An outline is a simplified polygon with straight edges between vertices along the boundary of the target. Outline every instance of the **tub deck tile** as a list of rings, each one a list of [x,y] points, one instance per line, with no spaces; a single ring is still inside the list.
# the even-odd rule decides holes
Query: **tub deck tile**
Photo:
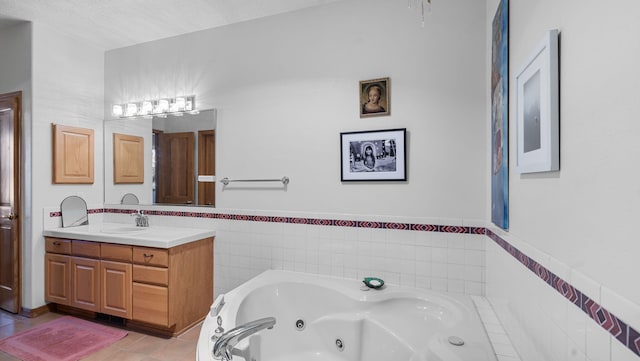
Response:
[[[477,296],[470,296],[473,301],[482,321],[484,327],[487,333],[498,361],[521,361],[521,360],[508,335],[499,321],[491,305],[485,297]]]

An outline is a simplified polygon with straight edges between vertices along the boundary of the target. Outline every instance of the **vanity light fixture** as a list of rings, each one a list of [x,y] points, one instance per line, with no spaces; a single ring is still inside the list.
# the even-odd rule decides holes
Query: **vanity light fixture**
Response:
[[[120,118],[137,117],[141,117],[148,118],[152,116],[157,116],[165,118],[169,114],[180,116],[184,113],[195,114],[199,113],[195,108],[195,95],[189,96],[181,96],[173,98],[166,98],[154,100],[148,100],[137,102],[132,102],[124,104],[114,104],[112,107],[112,116]]]

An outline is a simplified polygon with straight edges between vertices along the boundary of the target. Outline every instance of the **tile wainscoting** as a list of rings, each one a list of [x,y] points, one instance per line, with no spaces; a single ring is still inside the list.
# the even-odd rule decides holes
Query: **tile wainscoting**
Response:
[[[572,269],[544,253],[498,229],[490,228],[485,231],[490,240],[486,247],[487,296],[523,360],[530,361],[544,360],[549,361],[627,361],[639,359],[640,336],[636,330],[640,329],[640,306],[625,299],[577,271]]]
[[[483,222],[475,222],[398,217],[322,214],[290,212],[211,209],[194,212],[175,207],[145,208],[153,224],[157,222],[163,225],[215,229],[215,294],[224,293],[267,269],[280,269],[350,278],[377,276],[391,283],[449,292],[485,296],[491,301],[523,360],[591,360],[622,361],[638,359],[640,344],[639,325],[640,306],[626,300],[523,242],[510,238],[509,234],[493,228],[487,228]],[[133,210],[146,207],[92,208],[90,217],[100,217],[106,222],[128,222]],[[59,211],[45,208],[45,227],[59,227]]]
[[[185,211],[179,207],[145,208],[145,214],[149,215],[151,225],[174,226],[216,229],[214,294],[227,292],[267,269],[279,269],[349,278],[362,278],[366,276],[377,276],[391,283],[421,288],[473,295],[483,295],[485,287],[485,228],[479,223],[434,219],[420,219],[405,217],[390,217],[245,210],[209,209]],[[93,209],[91,217],[101,215],[105,222],[133,222],[129,214],[142,207],[121,206],[111,208]],[[58,227],[60,214],[57,209],[45,210],[45,227]]]

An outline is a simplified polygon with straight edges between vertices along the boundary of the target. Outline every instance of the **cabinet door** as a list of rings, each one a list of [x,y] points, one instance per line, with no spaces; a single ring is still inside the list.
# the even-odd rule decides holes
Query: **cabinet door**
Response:
[[[68,126],[57,124],[52,124],[53,132],[53,184],[94,184],[94,130]]]
[[[100,261],[95,259],[71,257],[71,280],[72,288],[71,306],[95,312],[100,312]]]
[[[71,286],[70,277],[70,256],[46,253],[45,258],[45,300],[47,301],[69,306],[70,300],[70,290]]]
[[[124,318],[131,319],[132,311],[132,265],[125,263],[106,261],[101,261],[101,312],[107,314]]]
[[[133,285],[133,320],[169,327],[169,322],[168,291],[167,287],[139,283],[135,282]]]

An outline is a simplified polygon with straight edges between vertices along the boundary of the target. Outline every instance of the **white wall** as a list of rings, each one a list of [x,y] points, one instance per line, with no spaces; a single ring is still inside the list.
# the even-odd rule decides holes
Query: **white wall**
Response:
[[[31,60],[31,24],[27,22],[21,22],[10,26],[0,29],[0,42],[3,50],[0,54],[0,64],[2,64],[0,75],[0,93],[6,93],[16,91],[21,91],[25,92],[30,89]],[[28,96],[23,93],[23,97]]]
[[[561,172],[547,174],[520,176],[513,173],[511,179],[511,232],[542,250],[614,289],[635,302],[640,304],[640,288],[629,287],[640,250],[640,243],[634,241],[640,216],[640,168],[634,165],[640,157],[640,149],[637,145],[640,134],[640,124],[637,120],[637,101],[640,97],[640,91],[635,80],[640,77],[640,69],[635,61],[640,55],[640,46],[635,35],[640,32],[640,3],[628,0],[617,0],[604,7],[598,2],[549,1],[539,1],[535,4],[516,2],[512,3],[511,34],[511,61],[516,67],[524,61],[545,30],[556,26],[561,32],[561,121]],[[511,142],[511,154],[515,154],[515,143]],[[510,119],[516,119],[513,106]],[[513,87],[510,94],[513,100],[515,96]],[[513,71],[510,80],[515,83]]]
[[[485,79],[484,18],[484,2],[456,0],[435,3],[423,29],[416,14],[400,2],[379,0],[349,0],[323,6],[110,51],[105,57],[105,118],[112,103],[196,93],[199,108],[218,108],[217,177],[268,178],[291,177],[287,191],[246,191],[218,188],[216,198],[219,207],[232,208],[393,215],[482,220],[486,219],[486,174]],[[340,183],[339,133],[343,131],[397,128],[408,128],[408,181],[400,183]],[[358,111],[358,81],[386,76],[391,78],[391,116],[360,119]]]
[[[60,202],[69,195],[78,195],[85,199],[90,208],[103,205],[103,131],[104,53],[77,39],[60,33],[55,29],[39,24],[33,24],[33,117],[32,122],[33,156],[31,172],[33,178],[32,197],[33,216],[31,225],[32,237],[24,239],[25,271],[23,282],[25,293],[23,308],[34,308],[44,305],[44,247],[42,211],[45,207],[59,207]],[[52,146],[51,123],[62,124],[93,129],[95,137],[94,183],[90,185],[52,185],[52,165],[51,152]]]
[[[561,156],[559,172],[520,175],[515,172],[515,156],[510,157],[510,227],[508,236],[532,257],[548,267],[638,330],[637,314],[640,309],[640,288],[636,287],[635,267],[640,248],[637,238],[637,225],[640,218],[640,171],[638,167],[640,128],[635,107],[640,94],[636,79],[640,77],[636,59],[640,58],[640,45],[636,39],[640,29],[640,3],[628,0],[617,0],[604,5],[600,2],[538,0],[534,2],[510,1],[510,154],[515,155],[515,77],[518,70],[548,29],[560,29],[560,130]],[[636,358],[606,335],[589,336],[594,321],[574,315],[575,307],[551,291],[537,286],[538,280],[528,274],[502,250],[491,244],[488,248],[488,294],[496,304],[504,304],[505,323],[511,324],[515,319],[528,337],[518,338],[521,352],[531,360],[568,360],[583,355],[592,360]],[[498,4],[498,0],[487,1],[486,47],[490,49],[491,20]],[[514,289],[540,290],[535,296],[519,297]],[[523,340],[529,338],[545,357],[534,355]]]
[[[485,203],[487,188],[487,135],[485,120],[485,75],[484,18],[485,3],[473,0],[454,0],[434,3],[433,12],[422,29],[418,15],[400,2],[380,0],[348,0],[319,7],[110,51],[105,55],[105,119],[112,104],[195,93],[199,108],[217,108],[217,177],[244,178],[292,178],[286,191],[217,186],[216,211],[247,215],[417,223],[445,225],[484,226],[487,213]],[[484,237],[478,235],[258,222],[182,217],[152,216],[151,224],[172,224],[195,227],[215,227],[215,294],[226,292],[265,269],[284,269],[354,278],[377,274],[389,282],[459,293],[482,294],[484,287]],[[403,127],[408,129],[408,182],[340,183],[339,132]],[[387,76],[391,77],[391,116],[359,119],[358,81]],[[106,214],[105,219],[127,221],[126,216]]]

